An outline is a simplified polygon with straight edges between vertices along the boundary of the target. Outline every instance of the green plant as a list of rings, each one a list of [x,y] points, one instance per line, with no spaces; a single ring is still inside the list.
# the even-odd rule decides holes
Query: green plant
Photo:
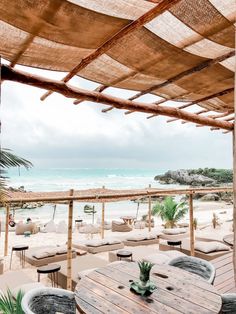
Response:
[[[150,276],[150,271],[153,266],[154,266],[154,264],[149,262],[143,261],[142,261],[138,262],[138,263],[140,271],[140,281],[144,283],[145,283],[149,280]]]
[[[11,291],[8,289],[6,294],[1,294],[0,297],[0,312],[6,314],[24,314],[24,312],[21,306],[21,303],[23,296],[21,289],[17,294],[15,299]]]
[[[187,207],[185,202],[178,203],[174,201],[172,197],[166,197],[162,203],[157,203],[153,206],[152,211],[152,215],[155,216],[155,215],[160,216],[163,222],[165,222],[165,228],[172,228],[176,227],[176,223],[188,212],[188,207]]]

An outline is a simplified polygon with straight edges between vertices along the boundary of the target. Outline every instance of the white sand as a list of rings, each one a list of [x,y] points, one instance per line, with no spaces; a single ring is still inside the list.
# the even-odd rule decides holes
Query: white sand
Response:
[[[196,232],[196,236],[201,237],[206,237],[212,239],[222,240],[223,236],[232,232],[232,222],[228,222],[226,221],[232,219],[232,205],[228,205],[223,202],[206,202],[194,201],[194,208],[195,212],[194,217],[197,217],[199,221],[199,228]],[[62,245],[66,243],[67,239],[67,234],[49,233],[39,233],[26,238],[21,235],[15,235],[15,232],[9,232],[8,256],[4,257],[4,271],[9,271],[11,247],[18,244],[26,244],[30,247],[39,247],[43,245]],[[26,267],[23,271],[35,281],[37,281],[37,275],[36,268],[26,263]],[[213,212],[217,213],[220,219],[221,225],[215,229],[212,228],[211,221]],[[123,239],[128,234],[108,231],[105,231],[105,237],[110,236]],[[18,256],[13,255],[12,271],[21,269]],[[0,239],[0,256],[4,256],[4,243],[5,233],[2,231]],[[79,233],[76,229],[73,233],[73,240],[82,240],[86,239],[85,235]],[[158,226],[153,229],[158,232],[162,229],[160,220],[156,218],[156,224]],[[143,230],[134,229],[130,234],[136,234],[142,232],[147,232],[147,228]],[[42,276],[42,282],[47,285],[51,285],[46,276]],[[97,254],[102,258],[108,259],[108,253]],[[100,238],[100,235],[94,235],[94,238]],[[203,227],[210,224],[210,226],[203,228]],[[185,221],[188,221],[187,216]],[[227,212],[223,214],[220,212]]]

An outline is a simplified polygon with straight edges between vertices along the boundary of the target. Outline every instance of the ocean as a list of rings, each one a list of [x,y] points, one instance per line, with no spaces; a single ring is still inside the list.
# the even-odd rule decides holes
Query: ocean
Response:
[[[85,189],[103,187],[114,189],[136,189],[148,187],[150,183],[152,187],[171,188],[177,186],[171,185],[166,186],[160,184],[154,180],[155,175],[164,173],[166,170],[162,169],[158,170],[142,169],[100,169],[60,168],[41,169],[33,168],[29,170],[15,168],[8,171],[8,186],[16,187],[23,186],[28,191],[59,191],[72,189]],[[139,209],[137,203],[130,201],[123,201],[121,202],[107,203],[105,212],[106,220],[119,219],[121,216],[128,215],[136,216],[138,210],[138,218],[147,213],[148,209],[148,204],[140,204]],[[46,204],[42,207],[33,209],[19,209],[15,211],[15,220],[24,220],[28,217],[43,221],[49,221],[53,217],[54,204]],[[74,202],[74,219],[79,217],[88,222],[92,221],[91,215],[85,214],[83,210],[85,204],[95,205],[96,214],[95,215],[95,221],[101,217],[101,204],[93,204]],[[56,210],[55,221],[66,220],[68,205],[56,204]],[[4,214],[2,210],[1,215]]]

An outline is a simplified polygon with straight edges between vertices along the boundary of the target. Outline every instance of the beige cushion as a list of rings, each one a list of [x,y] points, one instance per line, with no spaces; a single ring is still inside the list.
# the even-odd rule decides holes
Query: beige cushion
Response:
[[[121,240],[113,238],[108,239],[110,238],[107,239],[107,244],[112,245],[113,244],[117,244],[121,243]]]
[[[46,248],[44,249],[38,250],[37,252],[33,254],[33,258],[34,257],[38,259],[40,259],[48,257],[52,257],[56,255],[57,253],[57,248]]]
[[[129,236],[126,238],[128,241],[141,241],[146,239],[146,236],[144,235],[139,234],[135,235]]]
[[[168,264],[171,259],[171,258],[167,256],[164,254],[159,253],[155,253],[150,255],[149,255],[144,258],[144,260],[152,263],[161,265],[162,264]]]
[[[164,229],[161,231],[165,234],[171,235],[175,235],[183,233],[186,233],[186,229],[184,228],[166,228],[168,229]]]
[[[104,245],[108,244],[107,243],[107,240],[101,239],[93,239],[95,240],[86,241],[85,244],[87,246],[98,247]]]
[[[199,251],[204,252],[202,253],[207,253],[219,251],[227,251],[231,249],[226,245],[220,242],[214,241],[207,242],[201,241],[197,241],[195,244],[194,248]]]
[[[31,283],[20,285],[16,287],[12,290],[11,290],[14,297],[15,298],[17,297],[17,293],[21,290],[23,294],[24,294],[33,289],[38,288],[43,288],[45,287],[42,283],[36,282],[32,283]]]
[[[63,254],[67,253],[67,246],[65,245],[61,246],[58,246],[56,250],[57,250],[56,253],[56,254],[60,255],[58,254]]]
[[[183,256],[187,255],[177,250],[171,250],[169,251],[165,251],[164,254],[172,259],[182,256]]]

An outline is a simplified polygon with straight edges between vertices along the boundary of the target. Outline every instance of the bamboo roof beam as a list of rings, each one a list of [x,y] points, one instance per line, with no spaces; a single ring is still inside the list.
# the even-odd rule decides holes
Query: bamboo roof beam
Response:
[[[93,90],[96,92],[102,92],[110,86],[104,85],[99,85],[98,87]],[[74,101],[73,104],[76,105],[80,104],[80,103],[84,101],[82,99],[78,99]]]
[[[146,94],[153,92],[153,91],[166,86],[177,81],[182,78],[188,76],[192,74],[200,71],[204,69],[212,66],[229,58],[235,55],[235,51],[232,51],[228,53],[214,59],[212,59],[205,61],[198,65],[190,69],[180,73],[160,84],[155,85],[151,87],[150,88],[140,92],[133,96],[129,98],[129,100],[133,100],[138,98]],[[120,82],[123,81],[128,78],[132,77],[138,73],[134,71],[123,79],[123,78],[117,81],[112,82],[112,85],[115,85]],[[99,87],[103,90],[102,91],[109,87],[109,86],[102,85]],[[77,104],[81,102],[81,100],[75,100],[73,104]],[[109,110],[105,110],[101,112],[106,112],[111,110],[114,108],[109,108]],[[95,89],[95,91],[100,91],[96,89]]]
[[[230,130],[233,128],[233,124],[227,121],[216,120],[206,117],[201,116],[178,109],[180,108],[175,108],[167,106],[156,106],[155,104],[151,104],[128,100],[116,97],[109,95],[87,90],[77,88],[70,85],[66,85],[64,82],[48,79],[42,77],[37,75],[31,74],[18,70],[16,70],[6,65],[1,65],[2,75],[2,81],[6,80],[13,81],[25,84],[32,86],[49,90],[54,92],[58,92],[68,98],[78,98],[97,103],[103,103],[101,104],[111,105],[119,109],[124,109],[146,113],[157,114],[170,117],[177,118],[191,122],[205,125],[213,127],[218,127],[223,129]]]
[[[28,48],[33,41],[34,39],[39,33],[47,24],[45,23],[49,20],[51,21],[53,16],[54,16],[59,8],[62,4],[62,1],[54,0],[55,1],[50,1],[48,6],[44,11],[38,20],[40,20],[36,23],[31,31],[31,33],[27,35],[26,39],[25,39],[20,47],[20,49],[11,61],[10,66],[13,67],[15,66],[21,57]]]
[[[212,66],[229,58],[235,55],[235,51],[234,50],[230,52],[214,59],[212,59],[205,61],[198,65],[188,70],[182,72],[174,76],[162,83],[158,84],[155,85],[145,90],[140,92],[133,96],[129,98],[129,100],[133,100],[138,98],[148,93],[150,93],[156,90],[164,87],[181,79],[192,74],[200,71],[204,69]]]
[[[203,113],[209,112],[211,110],[203,109],[199,111],[194,113],[194,114],[199,115]],[[168,123],[173,122],[178,120],[180,119],[176,118],[174,119],[170,119],[166,121]],[[182,121],[182,124],[187,123],[189,122],[186,121]]]
[[[144,14],[137,19],[133,21],[119,31],[97,49],[86,57],[76,66],[63,78],[62,82],[68,82],[72,78],[80,71],[100,56],[105,53],[114,46],[116,45],[119,40],[127,35],[140,28],[144,25],[152,20],[156,17],[172,7],[176,4],[182,0],[162,0],[161,2]],[[46,92],[41,98],[42,101],[46,99],[50,95],[54,92],[50,91]]]

